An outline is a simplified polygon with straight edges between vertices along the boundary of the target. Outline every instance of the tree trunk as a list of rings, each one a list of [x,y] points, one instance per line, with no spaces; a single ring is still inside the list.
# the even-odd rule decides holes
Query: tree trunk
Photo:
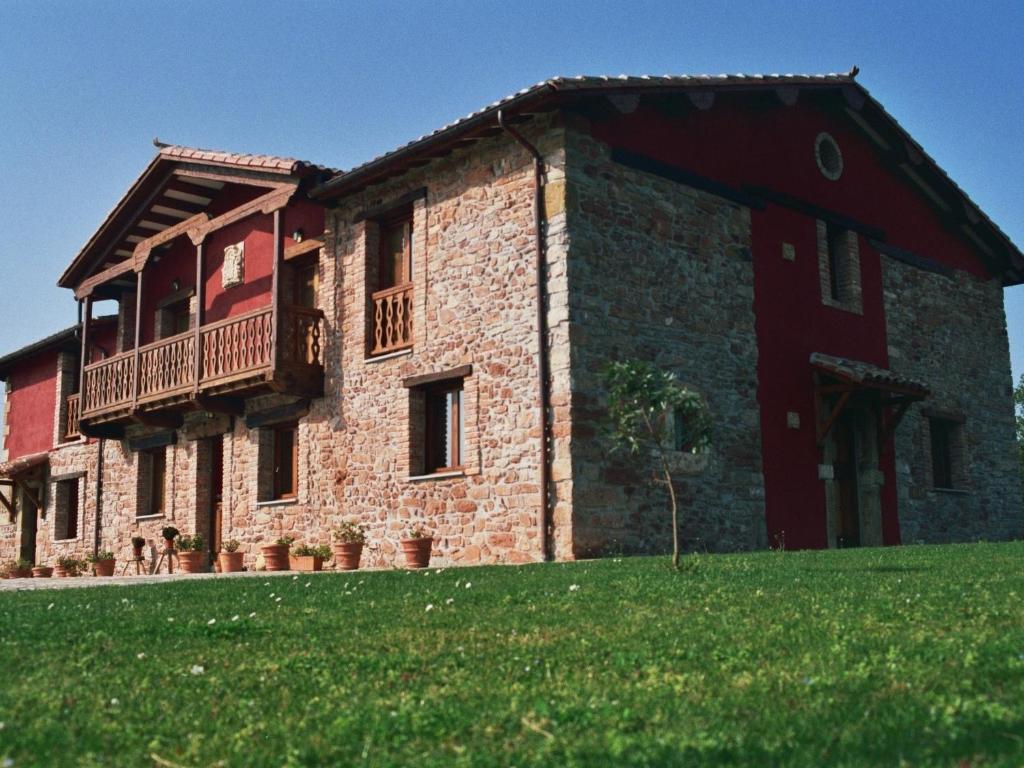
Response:
[[[676,496],[669,466],[664,454],[659,452],[666,483],[669,491],[671,508],[672,526],[673,546],[672,567],[678,571],[680,558],[679,547],[678,514]]]

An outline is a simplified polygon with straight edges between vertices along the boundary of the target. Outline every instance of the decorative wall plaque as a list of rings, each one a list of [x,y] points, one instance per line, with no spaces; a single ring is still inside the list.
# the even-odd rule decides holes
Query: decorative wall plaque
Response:
[[[222,287],[226,289],[244,283],[244,241],[225,247],[223,264],[221,272],[222,278]]]

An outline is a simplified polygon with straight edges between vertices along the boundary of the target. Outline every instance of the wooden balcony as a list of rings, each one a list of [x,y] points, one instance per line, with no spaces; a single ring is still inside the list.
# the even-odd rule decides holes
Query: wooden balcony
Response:
[[[63,442],[67,442],[78,439],[80,436],[79,428],[80,410],[80,397],[77,393],[67,397],[67,402],[66,413],[63,436]]]
[[[373,293],[371,297],[374,305],[372,346],[370,352],[371,356],[385,354],[408,348],[413,345],[413,284],[408,283],[392,287]]]
[[[161,411],[186,410],[201,406],[201,396],[230,396],[236,398],[273,392],[318,397],[323,389],[322,343],[323,313],[319,310],[296,307],[283,307],[276,325],[273,310],[268,307],[201,327],[198,336],[199,360],[196,353],[197,335],[194,330],[158,341],[86,366],[81,421],[88,425],[136,419]]]

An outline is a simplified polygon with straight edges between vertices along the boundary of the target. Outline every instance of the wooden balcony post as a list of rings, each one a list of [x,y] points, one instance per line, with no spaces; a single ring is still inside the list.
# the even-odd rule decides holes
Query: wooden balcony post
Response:
[[[280,208],[274,211],[274,247],[272,281],[272,304],[271,321],[272,325],[271,346],[271,372],[277,368],[278,359],[280,328],[280,288],[283,253],[282,240],[283,236],[282,227],[282,212]]]
[[[84,298],[84,313],[82,321],[81,341],[82,345],[81,358],[80,385],[79,390],[84,398],[86,383],[86,373],[85,369],[89,362],[88,352],[89,350],[89,327],[91,323],[92,300],[90,295]]]
[[[202,373],[202,361],[201,334],[204,317],[204,249],[203,242],[196,244],[196,272],[195,295],[197,304],[194,333],[195,355],[195,364],[193,392],[198,394]]]
[[[141,309],[143,301],[143,272],[140,270],[137,274],[137,284],[135,308],[135,329],[133,367],[132,372],[132,405],[133,411],[137,406],[139,387],[140,344],[141,338]]]

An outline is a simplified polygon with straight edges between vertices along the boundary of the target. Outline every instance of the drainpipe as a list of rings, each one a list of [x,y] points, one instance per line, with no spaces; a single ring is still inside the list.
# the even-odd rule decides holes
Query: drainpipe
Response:
[[[551,470],[551,445],[548,413],[550,408],[548,338],[546,307],[546,258],[542,228],[544,216],[543,184],[544,176],[544,160],[537,148],[512,126],[506,123],[504,110],[499,110],[497,116],[499,126],[531,154],[534,166],[534,202],[536,293],[538,349],[539,409],[541,432],[541,463],[540,486],[541,504],[540,535],[542,558],[546,561],[552,559],[550,494]]]
[[[103,487],[102,477],[103,471],[103,452],[106,440],[102,437],[98,439],[98,455],[95,486],[96,499],[95,512],[93,555],[98,554],[100,548],[101,534],[102,497]]]

